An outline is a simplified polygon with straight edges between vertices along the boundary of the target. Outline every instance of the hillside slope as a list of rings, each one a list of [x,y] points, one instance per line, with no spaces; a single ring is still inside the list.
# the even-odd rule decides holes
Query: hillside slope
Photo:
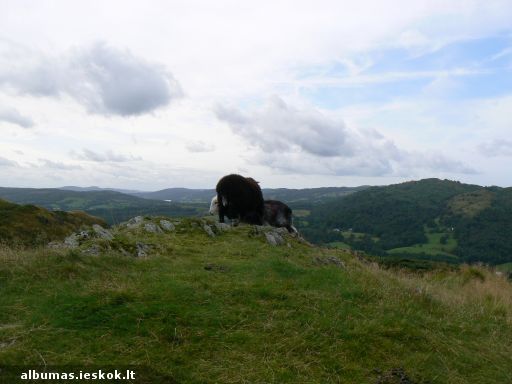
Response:
[[[205,221],[186,219],[167,219],[174,224],[166,232],[155,230],[163,221],[157,218],[112,229],[113,240],[88,239],[78,248],[67,250],[14,251],[3,248],[0,253],[0,361],[7,365],[73,365],[81,367],[107,365],[111,367],[131,365],[142,375],[142,364],[168,377],[160,380],[153,378],[148,383],[405,383],[512,383],[512,288],[505,279],[481,268],[436,271],[422,275],[385,270],[340,251],[311,247],[287,236],[283,246],[269,246],[263,232],[248,225],[222,231],[211,225],[215,238],[205,233]],[[131,255],[142,247],[148,252],[145,258]]]
[[[432,179],[416,181],[381,187],[372,187],[341,199],[333,200],[314,206],[309,216],[303,221],[307,221],[307,227],[302,226],[303,231],[309,239],[325,243],[338,241],[348,243],[354,247],[379,255],[392,254],[412,257],[471,262],[478,261],[496,264],[512,261],[512,239],[509,235],[512,231],[512,188],[484,187],[446,180]],[[300,219],[297,223],[301,228]]]
[[[17,205],[0,199],[0,243],[27,245],[44,245],[50,241],[63,239],[66,236],[84,226],[88,226],[95,224],[106,225],[104,221],[98,218],[88,215],[83,212],[51,212],[43,208],[31,205]]]
[[[114,191],[103,190],[99,191],[73,191],[60,189],[10,188],[0,187],[0,198],[19,204],[33,204],[54,210],[82,210],[94,216],[100,217],[110,224],[119,223],[137,215],[168,215],[191,216],[206,212],[208,207],[207,203],[200,205],[183,205],[161,201],[145,199]]]

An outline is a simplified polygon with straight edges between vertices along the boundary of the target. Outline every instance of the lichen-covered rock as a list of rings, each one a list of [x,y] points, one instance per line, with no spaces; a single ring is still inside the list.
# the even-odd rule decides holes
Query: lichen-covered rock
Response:
[[[78,238],[80,243],[90,238],[89,232],[85,231],[81,231],[77,233]]]
[[[142,216],[137,216],[135,217],[130,219],[126,224],[127,228],[133,229],[131,228],[137,228],[143,223],[144,219]]]
[[[144,224],[144,229],[146,232],[153,233],[161,233],[163,232],[161,228],[157,225],[151,222]]]
[[[210,225],[206,224],[204,224],[203,227],[204,231],[211,237],[215,237],[216,236],[212,229]]]
[[[92,245],[85,249],[81,251],[81,253],[87,255],[96,256],[100,255],[101,251],[101,247],[97,244],[92,244]]]
[[[147,257],[149,252],[151,248],[150,246],[146,244],[141,242],[137,242],[136,245],[136,257]]]
[[[113,235],[112,234],[109,230],[105,229],[99,225],[98,224],[94,224],[92,227],[93,230],[97,237],[108,240],[112,240],[113,239]]]
[[[161,228],[166,231],[174,231],[175,229],[175,225],[169,221],[167,220],[160,220],[160,222],[159,223]]]
[[[282,236],[278,233],[274,231],[268,231],[270,232],[266,232],[265,235],[267,242],[271,245],[276,246],[285,244],[285,241]]]
[[[68,248],[77,248],[79,245],[79,238],[77,234],[75,232],[64,239],[64,246]]]
[[[231,230],[231,226],[225,223],[223,223],[215,222],[215,227],[219,232]]]
[[[335,256],[330,255],[332,256],[330,256],[325,257],[317,256],[314,259],[314,263],[318,265],[334,265],[340,268],[345,268],[345,263],[341,260]]]
[[[282,235],[288,235],[289,233],[287,229],[283,227],[277,227],[279,228],[274,228],[271,230],[275,233]]]

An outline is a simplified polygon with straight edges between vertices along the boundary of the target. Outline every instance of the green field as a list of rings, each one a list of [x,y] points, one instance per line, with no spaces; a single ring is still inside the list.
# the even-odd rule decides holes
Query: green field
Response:
[[[76,250],[21,250],[2,248],[0,254],[0,360],[5,365],[142,365],[170,376],[180,383],[392,383],[400,381],[382,381],[399,371],[412,383],[512,383],[512,287],[506,280],[485,269],[465,267],[457,271],[441,271],[422,274],[380,269],[376,264],[358,260],[341,251],[312,247],[287,237],[287,245],[273,247],[249,225],[208,237],[197,220],[182,219],[174,232],[162,234],[147,233],[139,229],[117,229],[113,240],[89,240]],[[144,259],[129,255],[142,241],[150,250]],[[99,249],[97,257],[83,252],[92,247]]]
[[[508,263],[506,263],[496,266],[496,270],[504,272],[512,272],[512,262]]]
[[[417,244],[407,247],[394,248],[387,252],[392,255],[409,254],[421,254],[423,253],[429,255],[442,255],[456,261],[457,257],[453,253],[457,246],[457,242],[451,231],[446,230],[439,232],[433,230],[425,226],[424,228],[426,236],[428,240],[427,243]],[[447,238],[444,244],[440,241],[443,236]]]

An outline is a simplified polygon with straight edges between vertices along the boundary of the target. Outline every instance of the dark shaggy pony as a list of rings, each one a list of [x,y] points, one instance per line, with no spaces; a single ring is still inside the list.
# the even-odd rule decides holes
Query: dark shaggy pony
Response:
[[[261,189],[256,181],[251,178],[246,178],[240,175],[234,174],[222,177],[218,182],[216,187],[219,222],[223,223],[225,215],[231,219],[236,219],[250,224],[263,225],[264,205],[263,197]]]

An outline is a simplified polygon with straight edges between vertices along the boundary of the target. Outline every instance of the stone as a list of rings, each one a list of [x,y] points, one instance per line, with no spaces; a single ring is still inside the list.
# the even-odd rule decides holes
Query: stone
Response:
[[[92,228],[96,235],[102,239],[111,240],[113,239],[113,235],[112,234],[109,230],[105,229],[99,225],[97,224],[93,224]]]
[[[151,222],[144,224],[144,229],[146,232],[153,233],[162,233],[162,229],[157,225]]]
[[[73,233],[64,239],[64,246],[70,248],[75,248],[79,246],[79,239],[76,233]]]
[[[137,242],[136,245],[136,257],[147,257],[149,252],[151,248],[150,246],[146,244],[141,242]]]
[[[204,231],[211,237],[215,237],[216,236],[212,229],[210,225],[204,224],[203,227]]]
[[[276,246],[285,244],[285,242],[284,240],[279,233],[272,231],[268,231],[270,232],[266,232],[265,235],[267,242],[271,245]]]
[[[214,224],[216,229],[221,232],[223,231],[227,231],[231,229],[231,226],[225,223],[214,222],[216,223]]]
[[[81,253],[86,255],[97,256],[101,253],[101,249],[99,245],[97,244],[92,244],[91,246],[86,249],[82,250]]]
[[[281,235],[285,235],[289,234],[288,230],[287,229],[283,227],[281,227],[273,229],[273,232],[277,233]]]
[[[85,231],[81,231],[77,233],[78,238],[80,243],[85,240],[86,240],[90,238],[89,232]]]
[[[317,256],[314,259],[315,264],[322,265],[334,265],[340,268],[344,268],[346,267],[344,262],[335,256],[329,256],[325,257]]]
[[[144,220],[145,219],[141,216],[137,216],[133,218],[132,218],[127,222],[126,226],[131,229],[134,228],[140,227],[140,226]]]
[[[175,229],[175,225],[169,221],[167,220],[160,220],[160,222],[159,223],[161,228],[166,231],[174,231]]]

